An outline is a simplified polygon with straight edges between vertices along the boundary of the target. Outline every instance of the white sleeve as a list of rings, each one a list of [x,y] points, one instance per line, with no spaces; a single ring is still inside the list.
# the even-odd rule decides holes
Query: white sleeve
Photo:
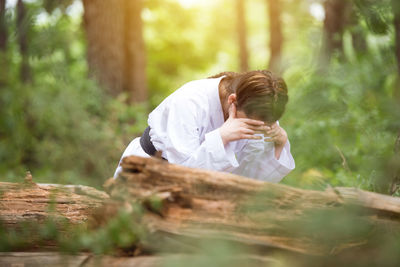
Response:
[[[275,182],[279,182],[295,168],[295,163],[293,157],[290,152],[290,143],[288,139],[282,151],[279,159],[276,159],[275,154],[275,147],[273,142],[266,142],[262,140],[249,140],[246,145],[240,153],[239,166],[238,168],[234,170],[234,173],[264,181]]]
[[[200,122],[209,118],[202,118],[204,117],[198,104],[193,101],[174,99],[162,113],[149,118],[149,124],[151,128],[150,133],[151,140],[153,144],[158,151],[162,151],[162,156],[168,160],[168,162],[185,166],[220,171],[224,170],[231,167],[237,167],[238,163],[232,150],[224,146],[219,130],[219,128],[205,134],[204,142],[200,142]]]

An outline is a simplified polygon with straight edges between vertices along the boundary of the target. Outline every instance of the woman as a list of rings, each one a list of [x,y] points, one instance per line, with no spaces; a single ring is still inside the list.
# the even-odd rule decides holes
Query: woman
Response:
[[[169,96],[154,110],[150,114],[148,120],[148,127],[142,136],[134,139],[127,147],[121,158],[131,155],[149,157],[159,151],[164,159],[171,163],[192,167],[229,172],[265,181],[278,182],[292,170],[296,167],[290,151],[290,145],[285,130],[279,126],[278,119],[282,116],[288,99],[286,83],[266,70],[241,73],[226,72],[206,79],[192,81],[184,85]],[[119,165],[113,177],[117,177],[121,169]]]

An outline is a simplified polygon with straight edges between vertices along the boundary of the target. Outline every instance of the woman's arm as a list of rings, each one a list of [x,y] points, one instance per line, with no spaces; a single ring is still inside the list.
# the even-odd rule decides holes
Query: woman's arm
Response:
[[[231,167],[237,167],[238,165],[234,152],[227,144],[233,141],[241,139],[259,139],[260,137],[254,135],[255,131],[264,129],[259,127],[265,122],[244,118],[237,118],[235,106],[231,105],[229,112],[229,117],[221,127],[213,130],[205,134],[204,139],[201,138],[199,129],[203,122],[208,122],[210,119],[210,113],[203,106],[209,106],[199,100],[193,99],[189,97],[183,97],[175,96],[164,108],[157,111],[154,116],[150,114],[149,120],[151,140],[158,151],[162,151],[163,155],[169,162],[186,166],[221,171]]]
[[[162,109],[158,110],[154,114],[150,114],[148,122],[151,128],[150,133],[151,140],[158,151],[162,151],[162,156],[167,159],[170,163],[191,167],[220,171],[224,170],[230,167],[237,167],[238,163],[232,150],[226,149],[220,134],[219,127],[205,134],[201,134],[201,126],[208,123],[206,122],[210,119],[207,107],[207,103],[203,102],[199,99],[194,99],[176,96]]]
[[[278,125],[280,124],[276,122],[270,126],[267,126],[267,130],[265,132],[266,136],[269,137],[266,141],[275,143],[274,144],[275,152],[275,156],[278,161],[279,159],[281,154],[284,149],[285,145],[288,140],[288,137],[286,132],[283,128]]]

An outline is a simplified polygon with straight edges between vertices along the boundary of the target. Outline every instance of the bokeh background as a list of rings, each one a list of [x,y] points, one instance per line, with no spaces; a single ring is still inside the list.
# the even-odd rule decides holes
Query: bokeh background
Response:
[[[399,86],[400,38],[400,4],[395,0],[117,0],[0,0],[0,178],[6,181],[21,181],[27,170],[31,171],[36,182],[84,184],[101,188],[102,183],[113,174],[123,150],[134,137],[140,135],[146,126],[148,113],[168,95],[186,82],[207,77],[223,71],[241,71],[257,69],[269,69],[283,76],[288,85],[290,99],[287,110],[280,122],[288,133],[297,167],[282,183],[302,188],[323,189],[329,186],[348,186],[386,193],[396,193],[396,182],[399,177],[399,160],[396,156],[395,142],[400,130]]]

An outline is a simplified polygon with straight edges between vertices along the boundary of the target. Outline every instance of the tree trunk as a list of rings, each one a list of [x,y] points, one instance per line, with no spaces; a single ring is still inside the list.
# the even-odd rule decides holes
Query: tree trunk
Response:
[[[28,39],[28,33],[30,25],[30,20],[27,14],[26,7],[22,0],[18,0],[17,5],[17,31],[18,41],[21,57],[22,58],[21,62],[20,75],[22,82],[26,83],[32,81],[32,77],[29,62]]]
[[[357,25],[356,27],[355,25],[351,32],[352,40],[352,45],[355,52],[358,56],[363,56],[367,52],[368,48],[367,44],[366,35],[364,31],[360,25]]]
[[[398,74],[400,78],[400,3],[396,0],[392,0],[392,7],[394,15],[394,19],[395,35],[395,51],[398,68]]]
[[[116,0],[112,1],[101,0],[97,1],[83,0],[84,10],[84,24],[88,45],[87,44],[88,61],[91,74],[107,89],[109,93],[115,96],[123,91],[124,63],[124,37],[123,31],[124,17],[124,0]]]
[[[141,6],[141,1],[119,0],[112,1],[102,0],[95,1],[87,0],[83,0],[84,10],[84,25],[86,33],[88,45],[88,61],[91,74],[106,88],[108,93],[115,96],[123,92],[127,93],[131,101],[143,101],[147,100],[147,92],[145,70],[145,54],[144,43],[142,35]]]
[[[6,67],[7,65],[6,55],[7,45],[8,34],[7,29],[6,20],[5,16],[6,10],[5,11],[6,0],[0,0],[0,67],[0,89],[5,83],[6,85],[7,77],[7,73],[8,71]],[[0,105],[2,104],[0,99]]]
[[[283,37],[281,19],[281,0],[267,0],[269,8],[268,7],[269,12],[270,30],[270,54],[269,69],[274,72],[279,73],[282,71],[281,67],[281,57],[282,53]]]
[[[392,181],[389,189],[389,193],[390,195],[394,195],[400,188],[400,130],[397,137],[397,138],[395,142],[394,151],[394,155],[393,162],[390,167],[393,172],[392,175]]]
[[[398,70],[397,82],[396,82],[394,95],[397,101],[397,104],[400,105],[400,3],[396,0],[392,0],[392,8],[394,16],[395,40],[395,52],[397,64],[397,72]],[[398,190],[400,186],[400,131],[395,144],[395,156],[398,161],[397,166],[397,171],[394,175],[392,184],[390,190],[389,194],[394,194]]]
[[[245,12],[245,4],[244,0],[236,0],[237,9],[237,26],[238,32],[239,54],[239,58],[240,70],[241,72],[248,71],[248,58],[247,37],[246,25]]]
[[[361,228],[368,226],[375,230],[380,227],[389,227],[394,231],[400,230],[400,199],[378,194],[350,188],[331,188],[324,191],[315,191],[298,189],[279,184],[274,184],[250,179],[227,173],[207,171],[170,164],[163,160],[152,158],[144,158],[131,156],[124,159],[122,163],[123,171],[117,179],[110,179],[105,186],[111,197],[125,196],[141,200],[151,212],[146,214],[144,223],[154,232],[193,238],[219,237],[240,243],[312,255],[323,255],[366,244],[368,240],[363,236],[336,229],[335,222],[338,216],[342,220],[347,219]],[[322,229],[308,226],[314,218],[308,214],[317,214],[324,218],[328,218]],[[160,208],[153,204],[159,202],[164,203]],[[351,207],[353,211],[349,214],[344,212]],[[304,225],[308,230],[304,230],[300,225]]]
[[[0,0],[0,53],[4,52],[6,51],[7,37],[7,28],[5,16],[5,8],[6,0]]]
[[[349,22],[350,32],[352,39],[352,43],[353,49],[355,53],[358,57],[364,56],[368,49],[366,36],[366,32],[361,24],[360,18],[356,11],[356,8],[354,4],[350,3],[349,12]]]
[[[124,90],[129,93],[131,103],[132,102],[139,102],[147,100],[146,70],[145,47],[142,30],[143,26],[141,17],[142,5],[142,0],[130,1],[132,0],[125,0],[125,21],[124,25],[125,29],[125,65]]]
[[[338,0],[325,0],[324,4],[325,14],[324,27],[323,25],[324,32],[323,47],[322,51],[321,60],[323,65],[329,64],[331,58],[333,54],[337,53],[339,57],[343,59],[343,34],[345,26],[347,23],[348,16],[347,16],[349,4],[348,1]]]

